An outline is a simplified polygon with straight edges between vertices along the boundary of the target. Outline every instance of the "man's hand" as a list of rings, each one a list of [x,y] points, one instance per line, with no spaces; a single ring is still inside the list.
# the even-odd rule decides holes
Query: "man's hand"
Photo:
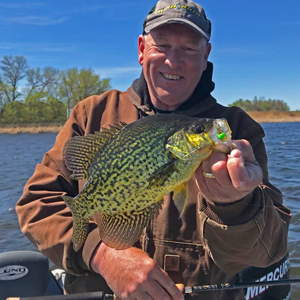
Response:
[[[222,154],[222,153],[213,152],[211,156],[203,162],[196,171],[195,174],[198,186],[206,199],[219,203],[224,203],[233,202],[241,199],[247,195],[257,186],[262,182],[262,171],[258,163],[255,158],[252,147],[248,141],[244,140],[233,141],[233,149],[229,155]],[[203,172],[212,173],[215,178],[208,178],[203,175]]]
[[[132,247],[125,250],[116,250],[108,247],[103,243],[101,243],[94,255],[91,261],[91,268],[97,273],[101,274],[105,279],[107,283],[112,290],[119,298],[128,300],[132,299],[141,300],[148,300],[152,299],[159,300],[182,300],[184,299],[183,295],[170,278],[165,271],[160,268],[153,259],[152,259],[142,250]]]

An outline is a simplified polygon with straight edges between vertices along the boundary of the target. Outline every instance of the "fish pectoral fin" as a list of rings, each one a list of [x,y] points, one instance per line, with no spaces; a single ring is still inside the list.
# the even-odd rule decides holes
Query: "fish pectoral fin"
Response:
[[[149,179],[149,185],[150,187],[155,186],[160,186],[164,184],[164,183],[176,170],[177,169],[175,164],[177,160],[175,159],[172,160],[166,164],[160,167],[155,171],[152,173]]]
[[[179,217],[180,219],[185,209],[187,203],[188,193],[188,186],[187,182],[180,184],[173,192],[173,200],[175,205],[178,210],[179,214]]]
[[[104,212],[101,212],[99,226],[100,236],[103,242],[108,246],[115,249],[119,250],[126,249],[134,245],[141,235],[143,230],[148,224],[150,219],[152,219],[158,212],[161,207],[163,200],[161,200],[140,211],[125,212],[121,214],[113,215],[109,215]]]
[[[81,212],[76,208],[75,201],[74,199],[68,196],[62,196],[62,197],[70,209],[73,217],[73,234],[72,236],[73,248],[75,252],[78,252],[82,246],[86,238],[88,230],[89,222],[89,217],[83,216]]]

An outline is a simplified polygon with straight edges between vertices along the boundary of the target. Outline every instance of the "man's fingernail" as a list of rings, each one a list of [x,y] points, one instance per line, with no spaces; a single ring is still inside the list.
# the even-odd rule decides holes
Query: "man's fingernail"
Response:
[[[230,157],[235,158],[237,158],[241,156],[241,151],[237,149],[235,149],[231,151],[230,156]]]

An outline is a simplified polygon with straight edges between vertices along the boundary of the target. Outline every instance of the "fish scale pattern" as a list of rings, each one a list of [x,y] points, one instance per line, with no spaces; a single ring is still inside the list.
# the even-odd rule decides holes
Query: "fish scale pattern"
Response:
[[[73,178],[78,180],[87,178],[87,182],[76,197],[63,196],[72,213],[74,222],[73,229],[73,247],[76,252],[81,248],[88,230],[88,220],[91,215],[99,212],[100,218],[98,224],[101,238],[108,246],[119,249],[125,249],[133,245],[140,235],[142,230],[153,216],[158,213],[163,201],[163,196],[174,190],[173,200],[181,216],[186,204],[188,192],[187,183],[200,163],[219,147],[212,139],[218,139],[211,134],[220,131],[228,132],[227,136],[230,140],[230,130],[226,121],[218,120],[224,125],[220,126],[211,119],[200,119],[177,115],[156,115],[144,118],[128,125],[122,124],[113,126],[109,129],[102,129],[102,132],[81,137],[75,137],[67,142],[64,151],[64,157],[67,166],[73,173]],[[217,141],[221,145],[223,142]]]
[[[169,128],[160,122],[152,124],[150,132],[146,125],[145,128],[139,128],[139,132],[136,132],[130,128],[126,128],[120,131],[93,161],[90,167],[89,184],[86,188],[88,202],[95,202],[100,203],[102,210],[109,214],[118,214],[116,213],[132,210],[141,210],[153,203],[162,200],[163,187],[149,188],[149,178],[152,173],[172,159],[171,154],[166,151],[164,147],[165,143],[165,138],[168,134]],[[138,139],[140,135],[140,130],[147,132]],[[96,213],[96,206],[93,212]]]

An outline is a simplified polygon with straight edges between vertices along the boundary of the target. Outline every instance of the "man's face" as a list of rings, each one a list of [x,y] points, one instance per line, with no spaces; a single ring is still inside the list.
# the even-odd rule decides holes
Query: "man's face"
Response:
[[[152,103],[157,107],[164,110],[174,110],[187,100],[191,96],[207,66],[207,62],[211,47],[202,36],[186,25],[178,24],[168,24],[153,30],[146,36],[140,36],[138,48],[139,50],[139,62],[143,67],[143,71],[148,87]]]

